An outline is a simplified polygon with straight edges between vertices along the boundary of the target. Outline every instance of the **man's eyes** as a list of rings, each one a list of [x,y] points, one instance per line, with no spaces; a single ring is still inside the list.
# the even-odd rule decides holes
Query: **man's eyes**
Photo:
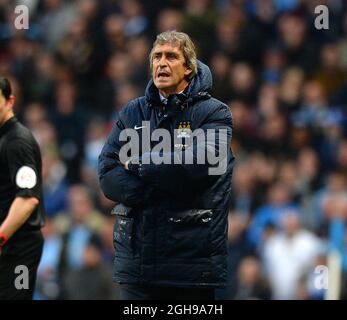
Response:
[[[174,54],[168,54],[167,57],[169,59],[175,59],[178,57]]]
[[[171,53],[165,55],[167,59],[174,60],[172,59],[176,59],[179,57],[175,54],[169,54]],[[154,57],[154,59],[159,60],[161,59],[162,55],[163,54],[155,54]]]

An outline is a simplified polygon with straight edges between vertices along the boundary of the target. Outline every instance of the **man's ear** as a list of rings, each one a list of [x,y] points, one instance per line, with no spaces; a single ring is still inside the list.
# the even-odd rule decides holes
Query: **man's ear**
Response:
[[[12,107],[13,107],[15,99],[16,98],[12,95],[11,94],[9,98],[9,102],[11,106]]]
[[[185,71],[185,76],[189,76],[188,77],[191,75],[192,71],[192,69],[188,67],[187,67]]]

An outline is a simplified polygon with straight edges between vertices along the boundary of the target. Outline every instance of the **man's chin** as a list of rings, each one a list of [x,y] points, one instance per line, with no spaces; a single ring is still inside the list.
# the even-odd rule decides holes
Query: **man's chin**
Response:
[[[162,83],[157,83],[159,82],[155,83],[154,83],[157,88],[164,91],[170,89],[171,87],[171,86],[165,83],[166,84]]]

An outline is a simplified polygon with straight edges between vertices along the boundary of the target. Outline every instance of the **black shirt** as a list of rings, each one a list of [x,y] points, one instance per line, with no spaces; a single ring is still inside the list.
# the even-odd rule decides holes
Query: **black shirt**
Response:
[[[9,240],[8,245],[12,245],[16,242],[25,237],[26,238],[28,233],[40,230],[44,223],[44,213],[42,197],[42,181],[41,168],[42,164],[40,150],[38,145],[31,132],[14,117],[0,127],[0,224],[4,221],[8,213],[10,206],[16,197],[35,197],[40,200],[40,203],[28,219]]]

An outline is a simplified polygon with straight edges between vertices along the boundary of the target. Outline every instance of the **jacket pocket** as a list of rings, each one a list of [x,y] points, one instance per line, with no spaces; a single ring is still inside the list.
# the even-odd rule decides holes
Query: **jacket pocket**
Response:
[[[168,219],[169,222],[174,224],[189,225],[205,225],[211,221],[212,217],[212,210],[210,209],[192,209],[190,210],[181,211],[175,212],[169,212]]]
[[[129,216],[129,213],[131,209],[122,205],[118,205],[111,211],[116,217],[116,219],[114,227],[113,242],[115,250],[115,256],[128,257],[133,255],[133,232],[134,218]]]
[[[189,209],[191,210],[169,211],[167,213],[167,245],[166,250],[167,256],[176,259],[190,259],[209,258],[211,251],[211,222],[213,218],[213,211],[209,209]]]

